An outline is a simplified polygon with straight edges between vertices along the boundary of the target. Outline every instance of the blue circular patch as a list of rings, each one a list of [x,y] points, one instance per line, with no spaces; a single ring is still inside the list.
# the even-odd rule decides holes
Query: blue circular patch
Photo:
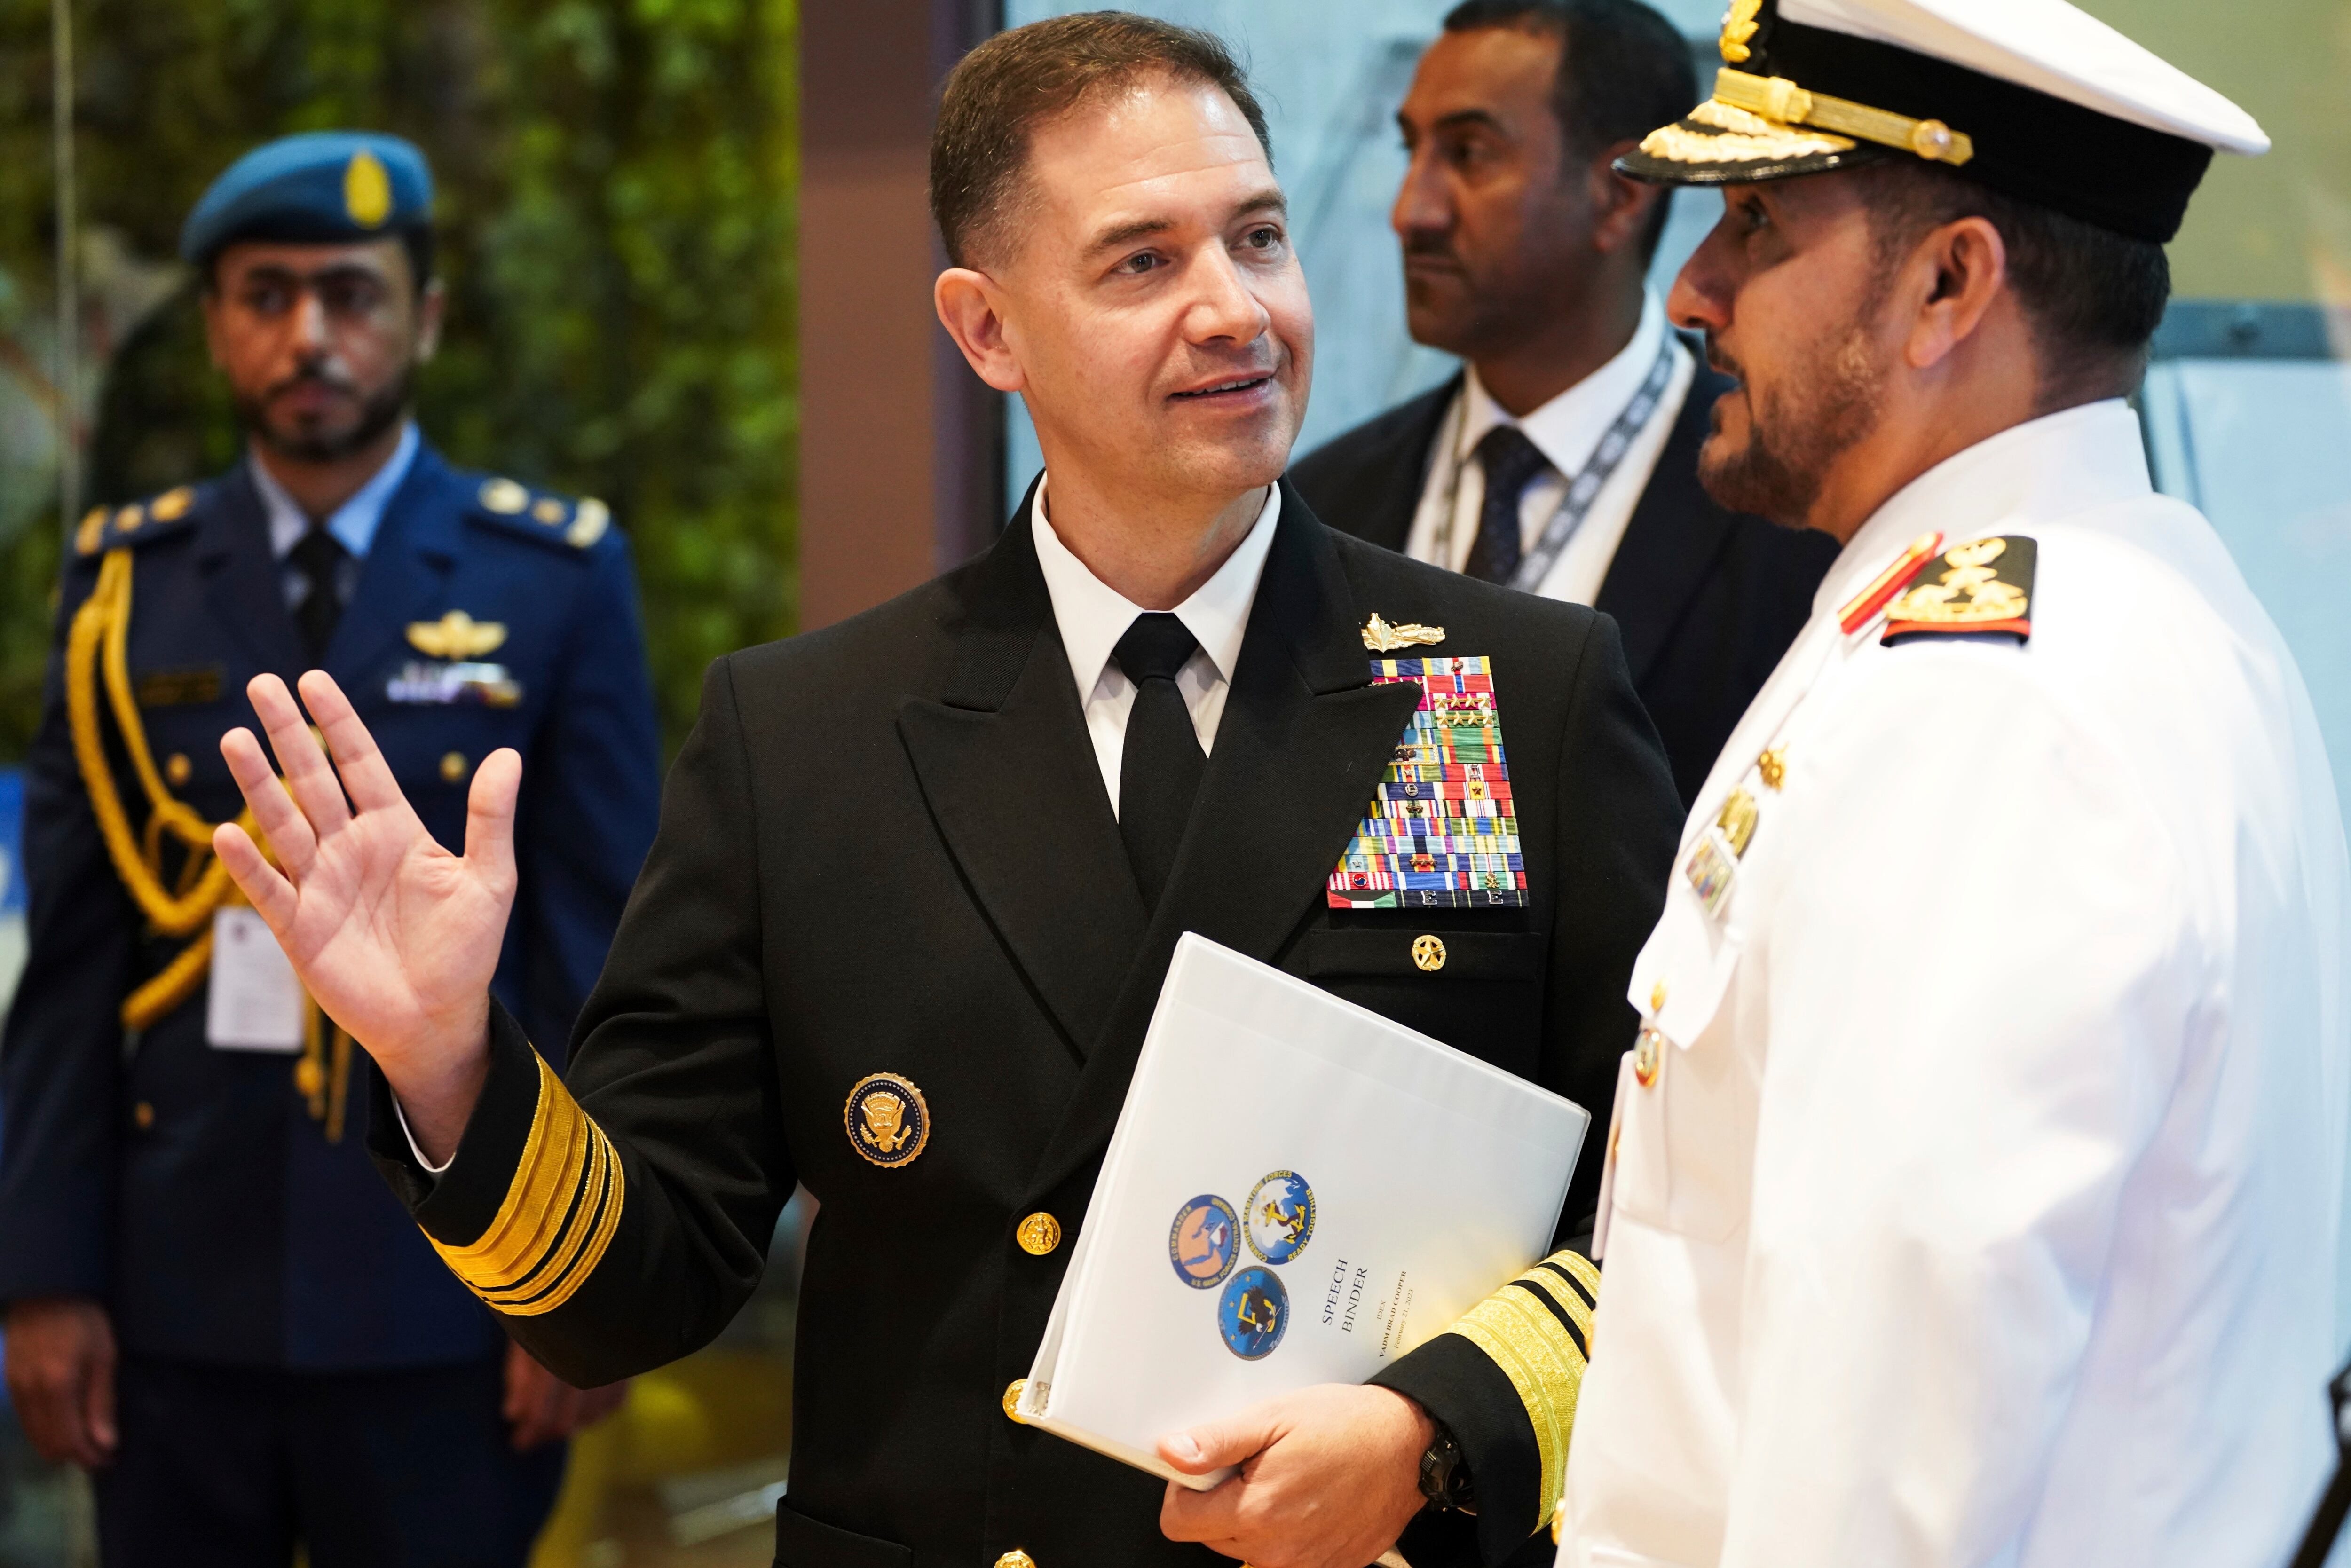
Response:
[[[1284,1285],[1268,1268],[1252,1266],[1237,1273],[1222,1291],[1217,1308],[1217,1326],[1226,1346],[1239,1358],[1254,1361],[1264,1358],[1279,1345],[1286,1330],[1290,1308]]]
[[[1314,1195],[1306,1179],[1292,1171],[1281,1170],[1267,1174],[1252,1189],[1244,1210],[1244,1232],[1252,1252],[1264,1262],[1280,1265],[1294,1260],[1306,1249],[1313,1231],[1316,1215]]]
[[[1169,1232],[1169,1258],[1178,1278],[1187,1286],[1206,1290],[1220,1284],[1235,1267],[1240,1246],[1238,1218],[1228,1201],[1214,1194],[1203,1194],[1188,1201],[1178,1210]]]

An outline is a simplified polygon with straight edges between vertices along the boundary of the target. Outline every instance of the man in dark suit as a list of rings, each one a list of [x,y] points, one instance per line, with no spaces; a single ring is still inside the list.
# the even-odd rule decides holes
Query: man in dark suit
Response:
[[[1623,998],[1632,956],[1654,922],[1681,813],[1606,618],[1437,571],[1334,533],[1280,480],[1311,371],[1312,321],[1255,100],[1223,47],[1206,36],[1116,13],[1070,16],[999,35],[960,65],[942,99],[931,186],[950,266],[935,286],[938,314],[983,379],[1028,398],[1049,467],[998,545],[974,564],[841,626],[721,659],[666,790],[661,831],[580,1030],[568,1085],[486,988],[480,936],[505,918],[518,758],[499,753],[476,773],[462,860],[424,834],[357,713],[322,673],[299,683],[333,764],[275,678],[253,685],[286,788],[249,733],[223,747],[285,871],[226,828],[219,850],[313,990],[382,1069],[374,1147],[441,1255],[552,1366],[590,1384],[675,1358],[714,1335],[752,1289],[778,1210],[799,1182],[820,1201],[800,1296],[792,1477],[778,1517],[778,1562],[791,1568],[1209,1563],[1215,1551],[1281,1568],[1362,1568],[1405,1535],[1416,1564],[1508,1557],[1546,1520],[1563,1448],[1544,1401],[1580,1376],[1596,1274],[1579,1258],[1517,1292],[1530,1318],[1507,1368],[1479,1349],[1485,1321],[1436,1338],[1373,1386],[1322,1387],[1165,1443],[1168,1462],[1196,1470],[1255,1455],[1248,1476],[1195,1495],[1017,1422],[1014,1401],[1042,1333],[1177,937],[1196,930],[1596,1107],[1607,1102],[1635,1020]],[[1491,677],[1496,772],[1453,789],[1509,782],[1516,815],[1495,820],[1497,870],[1442,851],[1379,856],[1354,846],[1382,792],[1421,765],[1398,754],[1422,691],[1374,664],[1403,653]],[[1594,1138],[1574,1178],[1565,1228],[1592,1213],[1602,1150]]]
[[[1675,336],[1645,277],[1665,219],[1667,193],[1616,175],[1612,161],[1698,97],[1686,42],[1638,0],[1468,0],[1449,13],[1397,116],[1412,161],[1391,217],[1403,248],[1412,336],[1469,361],[1461,375],[1337,437],[1294,465],[1291,480],[1317,512],[1358,537],[1467,574],[1599,609],[1617,620],[1635,686],[1661,733],[1682,800],[1693,799],[1735,723],[1810,612],[1813,592],[1836,550],[1829,540],[1722,509],[1700,489],[1697,463],[1715,401],[1729,385]]]
[[[221,177],[188,221],[183,250],[203,277],[210,342],[248,430],[248,455],[224,476],[83,518],[67,556],[43,724],[27,764],[28,962],[0,1045],[0,1288],[9,1390],[37,1448],[94,1470],[104,1561],[284,1568],[299,1545],[317,1567],[520,1568],[556,1495],[567,1432],[616,1402],[559,1384],[449,1276],[369,1165],[364,1069],[349,1034],[322,1019],[211,856],[210,828],[239,809],[219,737],[253,718],[244,688],[254,674],[326,667],[353,693],[427,833],[460,841],[468,781],[485,756],[508,746],[530,755],[534,779],[520,805],[521,890],[510,920],[480,934],[488,986],[556,1050],[596,975],[654,824],[659,759],[628,551],[604,507],[451,467],[421,438],[409,412],[413,371],[432,353],[442,301],[431,275],[430,179],[416,149],[390,136],[320,132],[258,148]]]

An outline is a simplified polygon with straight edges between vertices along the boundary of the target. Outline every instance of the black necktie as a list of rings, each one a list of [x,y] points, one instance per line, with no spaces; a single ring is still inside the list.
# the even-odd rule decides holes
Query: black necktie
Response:
[[[287,559],[306,586],[294,613],[308,661],[315,666],[322,658],[340,612],[338,579],[347,550],[322,527],[314,526],[292,547]]]
[[[1520,504],[1526,487],[1548,463],[1520,429],[1513,425],[1497,425],[1479,442],[1475,454],[1484,474],[1484,487],[1479,530],[1464,569],[1465,574],[1488,581],[1507,585],[1513,580],[1522,559]]]
[[[1196,639],[1176,614],[1154,612],[1138,615],[1113,649],[1113,659],[1136,688],[1123,741],[1120,794],[1120,826],[1138,884],[1147,906],[1155,907],[1173,868],[1207,763],[1176,676],[1197,649]]]

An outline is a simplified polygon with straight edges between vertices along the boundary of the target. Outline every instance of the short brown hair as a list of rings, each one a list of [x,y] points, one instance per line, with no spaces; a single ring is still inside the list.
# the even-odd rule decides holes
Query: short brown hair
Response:
[[[1103,10],[1054,17],[996,35],[966,56],[946,79],[931,143],[929,201],[949,261],[960,267],[987,243],[1019,193],[1035,127],[1140,78],[1156,77],[1212,86],[1223,91],[1246,118],[1271,164],[1272,153],[1266,119],[1242,68],[1226,46],[1211,34],[1128,13]]]

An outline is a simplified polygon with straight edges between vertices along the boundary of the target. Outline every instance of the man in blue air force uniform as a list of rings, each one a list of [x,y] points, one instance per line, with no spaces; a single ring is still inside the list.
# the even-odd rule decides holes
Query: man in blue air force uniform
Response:
[[[254,720],[244,690],[255,674],[327,668],[356,696],[431,832],[461,844],[471,772],[496,747],[517,747],[536,762],[521,814],[520,894],[496,966],[496,990],[542,1041],[561,1041],[598,968],[653,828],[659,758],[628,550],[604,507],[452,468],[422,440],[409,413],[412,375],[434,350],[443,300],[431,275],[430,176],[417,150],[390,136],[300,135],[257,149],[222,175],[186,223],[182,253],[202,274],[209,341],[250,435],[247,459],[216,479],[84,517],[71,535],[26,814],[31,956],[0,1050],[0,1272],[9,1386],[37,1448],[95,1470],[105,1561],[286,1564],[300,1541],[313,1564],[519,1564],[553,1500],[566,1436],[618,1399],[570,1390],[532,1362],[452,1277],[370,1167],[352,1040],[317,1010],[210,856],[210,825],[240,810],[218,737]]]

